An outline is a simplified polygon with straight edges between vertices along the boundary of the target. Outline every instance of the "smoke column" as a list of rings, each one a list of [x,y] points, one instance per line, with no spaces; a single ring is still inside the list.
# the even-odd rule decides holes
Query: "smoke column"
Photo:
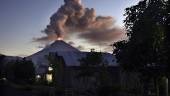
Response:
[[[96,16],[96,13],[94,9],[92,8],[86,8],[81,4],[81,0],[64,0],[64,5],[61,6],[58,10],[58,11],[53,14],[50,18],[50,22],[43,31],[47,36],[35,39],[37,40],[35,41],[47,41],[45,40],[51,41],[56,40],[59,38],[65,38],[66,35],[71,34],[78,33],[80,38],[92,41],[92,42],[101,41],[112,41],[116,38],[114,37],[118,37],[122,35],[122,29],[114,27],[114,21],[112,17],[108,16]]]

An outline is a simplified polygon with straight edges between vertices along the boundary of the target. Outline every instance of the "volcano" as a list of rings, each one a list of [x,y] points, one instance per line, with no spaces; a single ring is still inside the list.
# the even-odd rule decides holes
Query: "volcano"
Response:
[[[81,51],[73,47],[67,43],[62,40],[56,40],[56,41],[41,51],[50,52],[79,52]]]
[[[56,40],[55,42],[51,44],[47,47],[36,53],[32,55],[27,57],[30,61],[31,59],[35,65],[37,73],[42,74],[40,73],[46,72],[44,71],[48,68],[49,64],[49,63],[46,57],[47,55],[48,57],[49,53],[57,53],[57,55],[62,56],[67,67],[68,66],[79,66],[80,64],[79,59],[80,59],[86,56],[87,53],[90,53],[88,52],[83,52],[74,47],[67,43],[62,40]],[[117,65],[115,61],[115,57],[112,54],[108,53],[102,53],[102,55],[105,61],[106,61],[110,64],[109,65],[113,66]]]

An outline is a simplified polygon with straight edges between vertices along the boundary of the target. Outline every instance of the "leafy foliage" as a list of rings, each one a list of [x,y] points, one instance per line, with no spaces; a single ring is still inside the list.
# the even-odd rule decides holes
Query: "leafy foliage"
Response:
[[[165,44],[164,46],[165,36],[165,31],[166,11],[166,7],[162,2],[161,0],[145,0],[141,1],[136,5],[126,9],[125,17],[126,16],[127,16],[124,22],[127,29],[127,33],[129,37],[129,40],[125,41],[117,42],[119,43],[114,44],[116,48],[115,53],[118,59],[118,62],[122,65],[125,70],[130,71],[134,71],[139,72],[143,71],[149,66],[164,66],[166,62],[165,61],[166,57],[164,56]]]
[[[110,82],[112,77],[110,77],[110,74],[108,69],[107,62],[104,61],[103,57],[101,52],[95,52],[93,49],[91,52],[87,53],[85,57],[84,57],[79,60],[80,62],[80,72],[78,76],[78,78],[84,78],[82,77],[89,78],[89,83],[91,80],[90,78],[93,78],[95,83],[91,84],[91,86],[95,86],[97,88],[94,90],[88,90],[91,91],[93,93],[97,93],[98,96],[104,96],[104,94],[107,95],[114,93],[112,89],[112,86]],[[92,93],[91,95],[93,95]]]
[[[166,75],[167,75],[167,69],[169,69],[169,58],[170,60],[169,51],[170,45],[169,38],[168,34],[169,34],[168,28],[166,27],[169,23],[168,22],[169,14],[167,11],[168,7],[169,8],[167,3],[169,0],[166,2],[163,2],[163,0],[143,0],[138,3],[138,4],[128,8],[126,8],[126,12],[125,14],[126,18],[124,22],[125,22],[125,26],[127,30],[127,34],[129,38],[128,40],[123,41],[115,43],[114,45],[116,48],[115,53],[119,63],[122,67],[124,71],[137,72],[141,74],[141,81],[143,81],[144,87],[144,96],[147,94],[150,87],[148,86],[151,80],[153,80],[154,81],[150,83],[156,82],[153,86],[158,86],[157,82],[158,80],[160,78]],[[155,93],[159,94],[158,93],[157,89]],[[157,88],[159,87],[155,87],[155,89]]]
[[[48,54],[47,58],[49,62],[49,66],[51,66],[53,68],[52,73],[52,77],[53,81],[52,79],[52,85],[56,88],[58,88],[56,89],[62,92],[64,87],[63,86],[64,80],[64,76],[65,62],[62,56],[58,56],[58,54],[56,53],[49,53],[49,56]]]
[[[167,7],[167,12],[165,25],[166,29],[165,27],[166,32],[165,30],[166,38],[165,37],[166,50],[166,54],[165,54],[167,57],[167,62],[168,66],[167,71],[169,75],[170,71],[169,68],[170,70],[170,65],[168,64],[170,61],[170,0],[167,0],[166,9]]]
[[[1,75],[3,75],[4,63],[4,61],[5,55],[1,55],[0,53],[0,80],[3,76]]]
[[[24,59],[21,61],[16,61],[13,67],[14,69],[14,73],[15,77],[17,80],[21,80],[28,81],[28,82],[33,80],[35,77],[35,72],[34,63],[33,65],[32,61],[28,61]]]
[[[34,63],[33,65],[32,61],[29,61],[24,59],[22,60],[12,61],[7,64],[6,67],[6,75],[7,79],[13,81],[17,83],[33,83],[35,78],[35,72]]]
[[[98,52],[89,52],[91,53],[87,53],[86,57],[82,58],[79,60],[81,65],[80,64],[81,70],[80,75],[89,76],[93,76],[95,72],[95,67],[101,66],[102,62],[103,64],[102,54]]]

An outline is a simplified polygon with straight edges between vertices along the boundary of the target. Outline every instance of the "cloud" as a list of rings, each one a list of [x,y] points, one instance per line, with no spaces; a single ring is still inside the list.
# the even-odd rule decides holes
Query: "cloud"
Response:
[[[72,46],[76,44],[72,41],[69,41],[68,44],[72,45]]]
[[[77,49],[81,50],[85,50],[85,47],[80,45],[76,47],[78,48]]]
[[[45,36],[38,38],[34,38],[33,40],[37,42],[41,42],[43,44],[47,45],[52,41],[58,40],[58,38],[62,38],[67,41],[69,40],[74,41],[70,39],[74,35],[75,35],[77,39],[81,39],[85,40],[90,44],[97,46],[103,47],[104,50],[111,50],[111,48],[109,45],[119,40],[122,40],[127,38],[126,33],[126,31],[122,28],[116,26],[114,18],[110,16],[97,16],[94,8],[85,8],[81,2],[81,0],[64,0],[64,4],[50,17],[50,21],[49,23],[43,31],[42,32],[47,36]],[[74,42],[69,42],[69,44],[76,47],[81,50],[85,50],[86,48],[86,46],[76,46]]]
[[[95,30],[92,32],[88,32],[80,34],[79,33],[79,38],[83,38],[87,40],[87,41],[97,45],[108,45],[108,43],[113,43],[117,41],[125,38],[126,37],[126,33],[125,30],[117,28],[111,28],[113,29],[101,30]]]
[[[91,36],[87,36],[91,34],[93,35],[98,33],[100,36],[103,34],[107,34],[107,35],[103,35],[100,39],[104,40],[108,37],[111,38],[110,36],[109,35],[113,36],[112,38],[113,38],[117,36],[117,33],[113,33],[117,30],[113,29],[115,21],[112,16],[97,16],[94,8],[86,8],[81,4],[81,0],[64,0],[64,5],[61,6],[50,18],[50,22],[43,31],[47,36],[34,39],[36,41],[49,41],[58,40],[56,39],[60,37],[67,39],[66,37],[67,37],[71,36],[68,34],[72,34],[77,33],[81,34],[80,37],[84,37],[88,39],[87,37],[93,37]],[[115,36],[112,35],[116,34],[116,36]],[[97,38],[95,39],[99,39],[99,38]],[[70,36],[67,36],[68,35]],[[83,36],[84,35],[86,36]]]
[[[47,35],[49,36],[45,36],[38,38],[33,38],[33,41],[40,42],[47,42],[57,40],[55,39],[59,37],[53,33],[49,34]]]

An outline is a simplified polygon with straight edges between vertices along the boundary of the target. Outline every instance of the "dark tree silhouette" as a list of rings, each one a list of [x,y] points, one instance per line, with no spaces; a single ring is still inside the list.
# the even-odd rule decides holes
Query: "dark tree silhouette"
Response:
[[[7,79],[16,83],[25,84],[32,84],[34,82],[35,76],[35,72],[34,63],[33,65],[32,61],[29,61],[24,58],[23,60],[18,60],[9,62],[6,66],[6,77]]]
[[[120,64],[125,71],[129,71],[141,73],[142,76],[141,76],[144,81],[144,85],[152,79],[155,81],[153,82],[158,82],[157,78],[164,76],[166,72],[164,70],[166,69],[167,65],[167,57],[165,54],[165,48],[166,50],[165,43],[165,37],[166,39],[165,30],[165,25],[167,12],[166,9],[167,8],[165,4],[166,2],[163,3],[162,0],[143,0],[138,3],[138,4],[128,8],[126,8],[126,12],[125,14],[126,18],[124,22],[127,30],[127,34],[129,38],[128,40],[115,43],[114,45],[116,48],[115,53]],[[144,87],[145,91],[144,92],[144,96],[148,96],[149,87],[148,86]],[[157,89],[155,89],[155,90],[157,94],[158,96],[158,92]],[[158,88],[156,83],[155,88]]]
[[[166,9],[167,7],[167,12],[166,19],[167,19],[165,23],[166,31],[165,35],[166,33],[166,39],[165,37],[166,43],[166,56],[168,57],[167,60],[168,69],[167,67],[168,76],[170,72],[169,68],[170,70],[170,64],[169,66],[170,58],[170,0],[168,0],[166,6],[167,6]]]
[[[4,61],[5,55],[1,55],[0,53],[0,95],[2,96],[3,95],[4,87],[4,81],[2,79],[4,76]]]
[[[95,72],[94,68],[100,66],[101,66],[102,62],[103,62],[101,53],[97,52],[92,52],[94,51],[91,52],[86,54],[86,57],[82,58],[79,60],[81,65],[80,64],[81,70],[81,74],[79,74],[84,76],[86,75],[87,76],[93,76]]]
[[[2,79],[3,75],[4,65],[4,61],[5,55],[1,55],[0,53],[0,79]]]
[[[93,50],[90,51],[92,52],[87,53],[85,57],[84,57],[79,60],[80,62],[80,71],[78,75],[78,78],[89,78],[89,83],[91,79],[90,78],[95,78],[96,81],[95,82],[92,86],[94,86],[98,89],[90,89],[86,91],[89,92],[90,92],[92,96],[97,92],[97,95],[100,96],[109,96],[107,95],[112,94],[111,91],[113,86],[109,84],[110,80],[109,74],[107,62],[104,61],[103,57],[101,52],[95,52],[94,48]]]
[[[62,56],[58,56],[58,54],[56,53],[50,53],[48,54],[50,55],[46,56],[49,62],[49,66],[53,68],[52,73],[52,87],[53,85],[56,89],[58,93],[58,94],[62,94],[64,91],[64,79],[65,71],[64,73],[65,67],[65,62]]]

